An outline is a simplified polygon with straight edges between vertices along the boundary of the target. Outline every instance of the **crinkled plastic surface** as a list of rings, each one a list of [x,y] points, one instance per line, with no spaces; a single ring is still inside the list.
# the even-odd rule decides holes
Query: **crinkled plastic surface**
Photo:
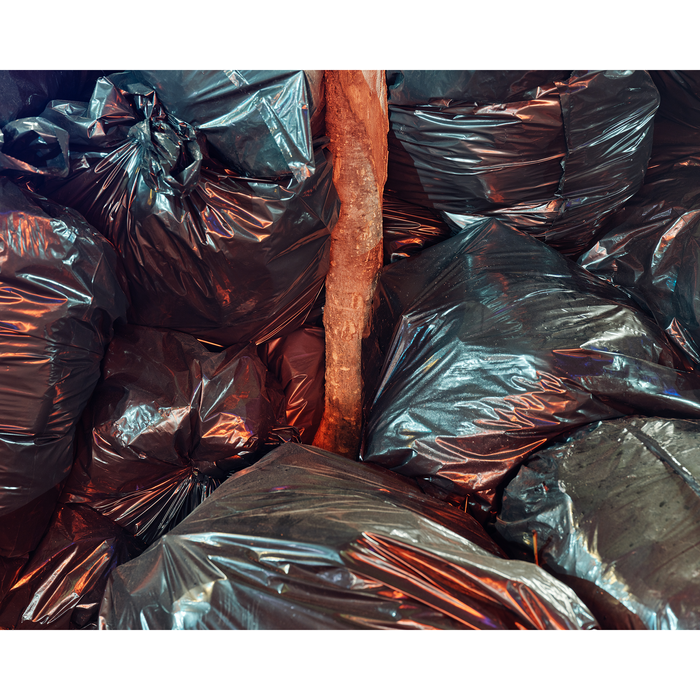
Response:
[[[648,168],[647,181],[650,176],[655,178],[669,171],[674,171],[685,166],[700,166],[700,71],[649,71],[660,93],[660,103],[658,112],[654,120],[654,132],[652,153]]]
[[[324,409],[325,375],[325,334],[323,328],[315,327],[304,327],[258,346],[264,363],[279,381],[285,396],[286,423],[297,430],[302,443],[311,444],[320,424]]]
[[[311,118],[318,104],[319,84],[322,80],[322,71],[300,71],[200,70],[196,71],[176,70],[147,71],[137,70],[126,74],[154,89],[168,112],[205,134],[211,150],[223,164],[245,176],[256,178],[272,178],[292,174],[300,182],[314,172],[314,160]]]
[[[16,119],[39,115],[51,99],[81,100],[88,99],[96,80],[105,72],[96,70],[0,70],[0,127]]]
[[[384,264],[389,264],[411,256],[432,245],[453,236],[453,232],[450,226],[441,218],[436,210],[406,202],[386,190],[383,194],[382,210],[383,216],[383,230]]]
[[[70,176],[35,178],[32,186],[60,202],[76,208],[118,248],[128,276],[131,297],[130,322],[144,326],[170,328],[225,346],[248,341],[261,342],[301,326],[324,282],[329,262],[330,232],[339,214],[339,201],[332,183],[331,157],[322,147],[315,150],[315,173],[299,183],[293,176],[276,180],[251,179],[240,176],[204,157],[194,128],[166,113],[153,90],[128,83],[133,94],[106,79],[98,80],[90,103],[53,101],[40,117],[69,133]],[[27,152],[25,160],[37,167],[38,154]]]
[[[569,79],[547,83],[520,95],[522,100],[481,104],[473,100],[433,99],[431,103],[414,106],[390,105],[389,161],[387,187],[405,200],[445,212],[459,230],[466,222],[463,217],[476,214],[497,218],[543,240],[568,255],[575,255],[587,249],[605,220],[641,187],[651,151],[654,115],[659,103],[658,91],[645,71],[594,71],[573,73]],[[484,73],[484,82],[488,89],[490,72]]]
[[[654,181],[644,187],[616,216],[614,221],[619,223],[579,259],[579,263],[591,272],[622,289],[655,319],[687,354],[693,362],[700,362],[700,278],[700,168],[685,168],[672,171],[665,175],[657,175]]]
[[[113,321],[126,315],[126,298],[119,284],[116,253],[110,244],[76,213],[20,189],[4,178],[0,178],[0,371],[0,558],[20,557],[33,550],[47,525],[57,499],[59,486],[68,475],[72,464],[75,426],[99,378],[103,351],[112,337]]]
[[[490,218],[408,260],[385,267],[380,276],[363,353],[363,371],[369,407],[361,458],[409,476],[425,478],[449,492],[470,496],[470,505],[493,502],[495,491],[506,475],[534,450],[564,431],[593,421],[637,413],[675,417],[700,417],[700,377],[657,325],[630,302],[628,297],[539,241]]]
[[[232,347],[217,353],[209,352],[196,340],[184,334],[140,327],[128,327],[116,335],[105,356],[102,378],[85,419],[85,445],[78,450],[77,460],[61,497],[62,502],[86,504],[114,521],[148,544],[161,536],[199,505],[231,472],[243,468],[261,456],[268,445],[295,438],[294,431],[287,428],[284,421],[284,397],[274,377],[266,370],[253,345]]]
[[[409,70],[405,71],[387,71],[388,104],[413,106],[427,104],[431,102],[454,101],[476,102],[482,104],[494,104],[532,98],[532,94],[541,86],[556,81],[566,81],[570,76],[572,71],[474,70]]]
[[[485,629],[554,629],[591,628],[597,623],[573,592],[535,565],[501,558],[500,552],[471,517],[425,495],[408,479],[307,446],[287,444],[231,478],[194,513],[135,560],[117,568],[110,577],[100,611],[100,629],[300,629],[304,628]]]
[[[118,565],[127,562],[142,552],[144,548],[120,526],[86,506],[60,505],[55,511],[46,534],[23,571],[21,579],[16,583],[0,605],[0,629],[79,629],[94,628],[109,573]]]
[[[506,488],[496,529],[507,539],[531,549],[533,532],[537,533],[539,559],[553,570],[593,582],[627,607],[650,629],[700,629],[700,589],[697,574],[700,563],[700,429],[699,421],[633,417],[595,423],[573,433],[566,441],[538,452],[520,468],[518,475]]]

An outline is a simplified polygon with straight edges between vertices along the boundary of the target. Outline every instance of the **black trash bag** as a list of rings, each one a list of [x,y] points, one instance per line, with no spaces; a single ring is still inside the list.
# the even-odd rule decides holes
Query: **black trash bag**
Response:
[[[8,178],[16,174],[11,171],[23,173],[64,177],[70,173],[70,165],[68,155],[68,135],[65,130],[40,117],[28,117],[8,123],[0,133],[0,171],[4,171]]]
[[[297,439],[295,431],[285,425],[284,398],[277,382],[264,366],[254,345],[235,346],[219,352],[210,352],[192,336],[141,327],[127,327],[116,334],[105,355],[102,378],[85,417],[85,449],[79,449],[73,470],[61,497],[61,502],[85,504],[106,516],[148,545],[179,522],[217,488],[231,473],[250,465],[282,440]]]
[[[332,182],[330,155],[321,147],[315,151],[315,173],[300,183],[293,177],[276,180],[255,180],[242,177],[203,157],[194,128],[168,115],[151,89],[128,83],[133,94],[106,79],[98,80],[90,103],[53,102],[40,117],[69,132],[71,173],[67,178],[38,177],[31,185],[59,202],[75,207],[116,245],[127,271],[132,302],[129,319],[132,323],[181,331],[224,346],[253,341],[261,342],[301,326],[324,282],[329,262],[330,232],[339,214],[339,201]],[[124,74],[117,74],[113,81],[124,82]]]
[[[700,363],[700,168],[684,168],[669,172],[664,176],[658,175],[637,194],[614,218],[616,225],[592,248],[579,258],[579,263],[589,271],[623,290],[657,321],[693,362]]]
[[[575,71],[569,79],[549,83],[522,95],[523,101],[481,104],[474,101],[434,100],[429,104],[413,106],[390,105],[389,161],[387,187],[407,201],[443,211],[459,230],[467,223],[463,217],[477,214],[495,217],[547,242],[569,257],[587,250],[605,220],[641,187],[652,147],[653,118],[659,103],[658,91],[645,71]]]
[[[259,346],[259,351],[265,364],[279,382],[284,392],[286,423],[298,431],[300,442],[311,445],[320,424],[324,409],[325,387],[325,334],[323,328],[313,327],[303,327],[282,337],[271,340]]]
[[[700,629],[700,585],[697,574],[700,564],[700,421],[634,417],[593,423],[572,433],[566,440],[538,452],[526,462],[504,492],[502,508],[495,527],[504,538],[530,550],[536,532],[539,559],[557,575],[563,574],[592,582],[618,600],[649,629]]]
[[[7,123],[19,118],[39,115],[52,99],[76,100],[88,100],[97,79],[107,72],[96,70],[0,70],[0,127],[4,127]]]
[[[316,111],[323,105],[322,97],[323,71],[282,71],[278,70],[256,71],[174,70],[146,71],[136,70],[128,74],[133,81],[139,81],[155,90],[165,109],[173,116],[191,125],[206,136],[210,151],[227,167],[250,178],[274,178],[291,174],[301,182],[314,172],[314,157],[312,125]]]
[[[660,105],[654,121],[654,134],[651,158],[649,163],[646,180],[660,176],[669,171],[691,165],[696,167],[700,165],[700,71],[649,71],[660,94]]]
[[[453,229],[439,216],[439,211],[406,202],[387,191],[384,191],[382,207],[383,219],[383,238],[384,264],[389,264],[412,256],[420,251],[454,235]]]
[[[548,246],[493,219],[488,219],[408,260],[384,267],[379,280],[363,351],[363,367],[368,403],[361,458],[409,476],[420,477],[463,499],[468,495],[475,514],[492,505],[501,482],[527,455],[561,433],[584,423],[636,413],[677,417],[700,417],[700,377],[657,325],[634,306],[626,295],[584,270]]]
[[[100,611],[100,629],[302,629],[306,628],[481,629],[563,629],[595,627],[595,621],[572,591],[539,568],[526,562],[509,561],[470,516],[425,495],[409,479],[308,446],[287,444],[279,448],[250,468],[233,476],[193,514],[134,561],[118,567],[110,577]]]
[[[409,70],[405,71],[386,71],[388,101],[389,105],[401,105],[412,106],[428,104],[433,101],[444,104],[445,101],[474,102],[482,104],[494,104],[532,99],[539,87],[555,81],[566,81],[571,75],[571,71],[475,70]]]
[[[100,361],[112,336],[114,320],[125,317],[127,300],[120,286],[117,255],[112,246],[77,213],[21,189],[0,176],[0,452],[0,577],[6,586],[18,572],[12,560],[23,558],[37,546],[53,512],[61,485],[71,471],[75,427],[100,376]],[[3,570],[12,572],[4,579]]]
[[[23,571],[21,579],[14,585],[0,605],[0,629],[92,629],[96,627],[99,609],[109,574],[116,566],[129,561],[140,554],[145,547],[114,522],[86,506],[59,505],[55,511],[46,534]]]

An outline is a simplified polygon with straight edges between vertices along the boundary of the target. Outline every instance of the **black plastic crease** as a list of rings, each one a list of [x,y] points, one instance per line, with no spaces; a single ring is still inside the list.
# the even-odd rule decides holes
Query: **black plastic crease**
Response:
[[[363,351],[363,374],[368,396],[361,459],[382,465],[400,473],[429,480],[450,493],[470,498],[470,506],[493,504],[499,484],[529,454],[562,433],[585,423],[637,413],[671,417],[700,418],[700,375],[667,335],[622,292],[601,280],[546,245],[493,219],[487,219],[411,258],[385,267],[379,280]]]
[[[248,178],[229,170],[207,155],[204,138],[194,127],[168,113],[151,87],[127,81],[128,74],[117,74],[97,81],[90,102],[53,101],[39,117],[68,133],[70,174],[65,177],[21,173],[31,187],[80,212],[117,247],[127,273],[132,304],[128,316],[131,323],[180,331],[225,346],[252,341],[259,343],[302,325],[323,285],[329,262],[330,233],[339,214],[339,201],[333,185],[330,154],[319,145],[314,152],[315,171],[300,182],[292,175],[275,179]],[[24,162],[42,170],[37,148],[24,151]],[[12,149],[13,158],[20,158],[19,148]]]
[[[117,255],[112,245],[75,212],[17,187],[0,176],[0,378],[0,559],[23,557],[35,548],[53,512],[61,485],[70,472],[73,456],[75,427],[100,376],[100,364],[106,347],[112,337],[114,321],[125,317],[127,300],[120,284]]]
[[[416,94],[432,94],[429,103],[390,104],[389,162],[386,187],[408,202],[442,211],[458,231],[468,222],[463,218],[475,215],[494,217],[546,242],[570,257],[587,250],[605,220],[637,192],[643,181],[652,146],[653,119],[659,103],[659,93],[646,71],[579,71],[523,92],[504,84],[493,90],[489,84],[494,78],[486,71],[483,76],[485,93],[504,94],[508,100],[488,103],[436,95],[448,71],[434,71],[422,81],[435,80],[435,89],[429,90],[425,84]],[[478,87],[482,72],[477,70],[472,79],[477,82],[464,92],[481,96]],[[447,75],[447,94],[452,95]],[[529,85],[526,71],[523,85]]]
[[[700,363],[700,221],[700,168],[683,168],[657,174],[613,219],[614,227],[577,261],[589,271],[623,290],[661,326],[694,363]]]
[[[102,379],[85,414],[75,464],[61,496],[61,502],[87,505],[120,525],[148,545],[188,515],[233,472],[246,467],[282,441],[298,440],[297,431],[286,425],[284,396],[274,376],[265,368],[254,345],[232,347],[213,353],[193,338],[184,334],[128,325],[116,334],[105,355]]]
[[[525,550],[531,550],[536,532],[539,558],[555,575],[565,574],[593,583],[619,601],[649,629],[700,629],[700,586],[696,577],[700,561],[700,421],[692,420],[633,417],[594,423],[571,434],[567,439],[533,455],[521,468],[504,493],[502,506],[496,526],[501,536]]]
[[[108,582],[99,617],[99,629],[589,629],[596,626],[595,619],[572,591],[535,565],[505,559],[477,522],[462,512],[421,493],[411,481],[372,466],[359,464],[311,446],[287,444],[228,480],[200,508],[138,558],[115,569]]]

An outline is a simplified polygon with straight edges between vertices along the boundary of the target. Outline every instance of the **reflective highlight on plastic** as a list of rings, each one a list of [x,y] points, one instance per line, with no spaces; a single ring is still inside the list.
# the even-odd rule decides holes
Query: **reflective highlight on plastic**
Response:
[[[529,549],[534,531],[540,543],[539,556],[551,570],[590,581],[613,596],[650,629],[700,629],[700,586],[696,577],[700,561],[700,425],[699,421],[633,417],[594,423],[573,433],[567,440],[534,454],[520,469],[516,478],[506,488],[496,528],[505,538]]]
[[[506,560],[472,518],[421,493],[408,479],[307,446],[287,444],[228,480],[199,509],[137,559],[116,569],[110,577],[100,611],[100,629],[581,629],[597,625],[588,610],[568,588],[533,564]]]
[[[425,478],[446,491],[490,505],[501,480],[529,454],[562,432],[592,421],[634,413],[700,418],[700,378],[658,325],[634,307],[623,293],[598,279],[545,244],[493,220],[483,220],[456,237],[436,245],[410,259],[385,267],[379,280],[363,354],[363,369],[368,395],[368,414],[361,458],[407,475]]]

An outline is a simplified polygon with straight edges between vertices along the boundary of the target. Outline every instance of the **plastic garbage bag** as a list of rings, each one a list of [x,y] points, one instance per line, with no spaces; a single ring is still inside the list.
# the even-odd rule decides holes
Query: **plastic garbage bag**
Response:
[[[74,467],[61,497],[62,502],[88,505],[149,544],[178,523],[218,487],[229,474],[254,462],[269,448],[286,439],[296,439],[295,431],[285,426],[283,393],[260,359],[254,345],[235,346],[219,352],[211,352],[191,336],[141,327],[128,327],[116,335],[105,356],[103,374],[85,418],[85,445],[78,451]]]
[[[637,413],[675,417],[700,417],[700,375],[654,322],[636,308],[625,294],[600,280],[548,246],[493,219],[488,219],[408,260],[384,267],[379,280],[362,357],[368,403],[361,458],[406,475],[429,480],[449,496],[469,497],[474,512],[491,505],[504,478],[533,451],[561,433],[582,424]]]
[[[700,165],[700,71],[649,71],[660,94],[660,105],[654,120],[654,132],[651,158],[649,163],[646,182],[667,172],[690,165],[696,167]]]
[[[129,561],[143,551],[144,547],[124,530],[109,519],[86,506],[59,505],[55,511],[45,536],[32,555],[19,580],[8,593],[0,605],[0,629],[90,629],[96,626],[99,609],[109,573],[118,565]]]
[[[110,244],[75,212],[21,189],[0,176],[0,380],[0,578],[4,587],[10,584],[18,572],[17,564],[37,546],[53,512],[60,489],[72,466],[75,427],[98,381],[103,353],[112,336],[114,321],[125,316],[127,301],[119,280],[116,252]]]
[[[535,90],[519,94],[521,101],[481,103],[472,99],[434,99],[428,104],[410,105],[390,104],[389,162],[387,188],[409,202],[444,211],[458,230],[467,223],[463,217],[476,214],[495,217],[547,242],[570,257],[587,250],[607,218],[640,189],[651,152],[654,116],[659,103],[659,93],[645,71],[575,71],[569,78],[542,84]],[[492,75],[487,71],[484,78],[487,94]],[[479,95],[477,71],[473,92]],[[435,79],[439,85],[442,71],[435,71]],[[506,89],[506,96],[514,97],[512,89]]]
[[[657,321],[693,362],[700,362],[700,277],[700,168],[683,168],[656,175],[654,181],[646,185],[614,218],[616,225],[578,260],[586,269],[623,290]]]
[[[386,71],[388,99],[389,105],[405,105],[410,106],[450,102],[474,102],[482,104],[494,104],[531,99],[539,87],[557,81],[566,81],[571,75],[571,71],[479,70],[409,70],[405,71]]]
[[[89,99],[96,80],[105,72],[97,70],[0,70],[0,127],[16,119],[39,115],[50,101],[54,99],[77,100]]]
[[[540,561],[554,572],[590,581],[620,602],[650,629],[700,629],[700,587],[697,574],[700,563],[700,423],[696,420],[676,420],[634,417],[594,423],[576,431],[564,441],[539,451],[522,465],[515,479],[506,487],[496,530],[507,539],[530,550],[536,532]]]
[[[324,411],[325,373],[325,334],[323,328],[315,327],[303,327],[292,332],[285,336],[271,340],[259,346],[259,350],[264,363],[278,380],[284,392],[286,424],[298,430],[300,441],[305,444],[311,444],[318,429]]]
[[[382,212],[383,216],[383,231],[384,265],[412,256],[423,249],[448,238],[453,235],[452,229],[439,215],[438,211],[406,202],[386,190],[383,194]]]
[[[205,135],[211,151],[225,166],[251,178],[273,178],[292,174],[300,181],[310,176],[314,169],[313,136],[312,126],[314,115],[322,105],[323,71],[177,70],[146,71],[137,70],[129,73],[135,79],[153,88],[167,111],[175,117],[191,125]]]
[[[259,343],[302,325],[324,282],[329,262],[330,232],[339,214],[339,201],[333,185],[330,157],[322,147],[315,150],[315,173],[299,183],[293,176],[275,180],[252,179],[238,175],[202,155],[201,140],[191,126],[169,115],[152,89],[127,82],[128,73],[98,80],[90,103],[53,101],[40,117],[69,133],[70,176],[64,177],[33,176],[32,186],[54,199],[77,209],[117,247],[127,273],[132,304],[128,318],[133,324],[173,329],[225,346],[252,341]],[[25,160],[37,166],[37,154],[27,152]]]
[[[100,629],[378,629],[552,629],[591,628],[596,624],[589,611],[568,588],[533,564],[503,559],[498,548],[470,516],[421,493],[411,481],[372,466],[359,464],[313,447],[287,444],[228,480],[199,509],[137,559],[117,568],[111,575],[100,611]]]

